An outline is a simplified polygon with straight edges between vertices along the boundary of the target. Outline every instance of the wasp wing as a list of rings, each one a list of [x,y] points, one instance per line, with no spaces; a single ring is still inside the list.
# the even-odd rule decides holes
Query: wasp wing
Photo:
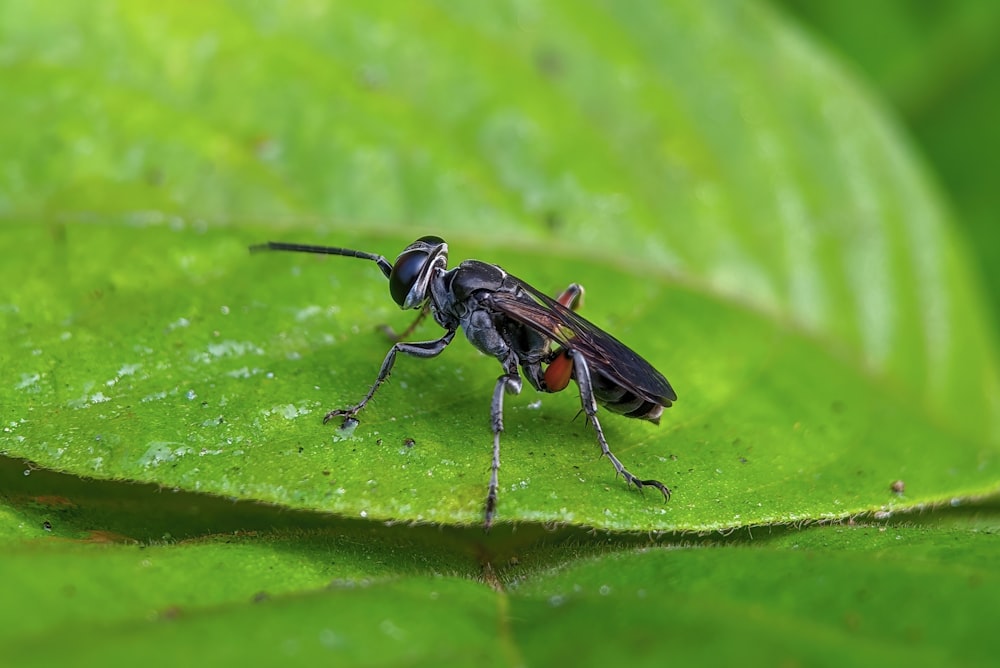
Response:
[[[494,292],[489,297],[490,303],[499,311],[567,348],[583,354],[591,367],[646,400],[667,407],[678,398],[665,377],[638,354],[609,334],[563,305],[521,280],[508,274],[523,290],[520,294],[509,292]]]

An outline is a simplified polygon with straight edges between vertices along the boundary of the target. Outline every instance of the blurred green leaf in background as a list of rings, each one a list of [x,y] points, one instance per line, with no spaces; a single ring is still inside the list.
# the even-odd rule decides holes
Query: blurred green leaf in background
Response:
[[[248,661],[521,665],[568,659],[586,665],[691,661],[832,664],[861,661],[988,664],[995,655],[1000,424],[991,232],[987,186],[958,176],[976,162],[966,154],[938,167],[941,146],[989,146],[967,139],[988,128],[971,123],[962,142],[948,141],[954,123],[918,123],[950,79],[948,67],[926,67],[925,39],[952,55],[956,45],[930,28],[970,30],[968,71],[990,58],[995,12],[960,7],[931,15],[903,2],[883,6],[871,17],[791,4],[837,34],[864,36],[885,25],[882,42],[857,38],[863,62],[882,64],[874,94],[832,52],[770,4],[716,2],[390,3],[350,8],[333,3],[153,3],[104,0],[86,4],[0,2],[0,189],[2,424],[0,443],[0,576],[8,583],[0,613],[0,651],[17,666],[73,661],[236,664]],[[392,257],[425,233],[447,238],[453,264],[470,257],[496,263],[552,295],[577,280],[588,289],[583,312],[665,372],[681,397],[658,427],[608,414],[601,419],[613,450],[640,477],[662,479],[675,490],[671,502],[626,487],[599,453],[574,391],[507,399],[498,523],[489,535],[480,529],[492,447],[488,404],[499,366],[459,339],[436,360],[402,359],[353,432],[321,423],[326,410],[355,404],[373,380],[389,344],[375,325],[407,326],[373,264],[335,256],[249,255],[246,246],[271,239],[357,248]],[[895,118],[899,113],[923,142],[923,159]],[[428,322],[414,336],[437,339],[440,329]]]
[[[1000,168],[1000,138],[995,121],[1000,109],[1000,4],[972,0],[950,3],[927,3],[911,0],[887,0],[876,4],[853,0],[826,3],[779,0],[775,4],[787,9],[863,73],[905,125],[953,203],[984,282],[994,320],[1000,313],[1000,228],[996,223],[1000,202],[994,176]]]

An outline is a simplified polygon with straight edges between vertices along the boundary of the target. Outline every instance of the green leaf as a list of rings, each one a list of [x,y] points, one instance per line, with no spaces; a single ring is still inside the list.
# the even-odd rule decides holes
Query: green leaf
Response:
[[[996,224],[997,196],[993,174],[997,172],[1000,138],[993,130],[1000,105],[1000,4],[975,2],[953,3],[914,3],[907,0],[887,0],[875,4],[861,0],[820,3],[797,0],[779,0],[775,3],[788,9],[857,66],[897,112],[953,200],[958,219],[967,235],[977,274],[981,275],[995,324],[1000,302],[1000,229]]]
[[[469,662],[486,665],[546,664],[570,653],[578,664],[602,666],[625,653],[635,665],[661,665],[665,651],[676,660],[800,661],[814,665],[843,665],[845,660],[872,663],[894,657],[916,663],[989,665],[999,648],[992,630],[1000,587],[996,541],[1000,524],[995,505],[972,514],[941,513],[935,527],[904,525],[815,526],[805,530],[758,530],[726,539],[594,537],[571,531],[548,532],[543,544],[531,529],[502,537],[508,548],[488,543],[478,529],[444,530],[434,527],[384,527],[352,520],[317,521],[316,516],[186,494],[153,495],[143,487],[66,481],[51,473],[34,472],[42,486],[68,487],[75,503],[47,496],[29,501],[20,495],[32,485],[3,471],[2,482],[17,498],[0,517],[0,569],[8,605],[0,607],[0,645],[12,665],[46,665],[91,659],[117,665],[148,653],[151,665],[174,665],[194,652],[213,663],[339,660],[359,664]],[[135,545],[82,529],[96,524],[111,526],[128,536],[144,537],[164,523],[184,534]],[[477,583],[475,560],[461,554],[474,548],[493,555]],[[11,514],[32,529],[10,538]],[[233,532],[225,528],[236,514],[245,530]],[[43,518],[50,518],[51,534],[41,528]]]
[[[136,22],[102,44],[136,54],[125,72],[93,91],[80,69],[109,73],[118,61],[101,50],[46,53],[16,48],[23,113],[52,106],[54,91],[95,101],[61,105],[63,136],[52,156],[29,144],[21,154],[60,198],[32,189],[19,209],[77,212],[93,206],[85,193],[105,192],[94,222],[8,224],[3,247],[39,249],[4,263],[2,282],[16,286],[6,306],[3,402],[10,414],[5,452],[58,469],[381,519],[475,523],[481,514],[489,463],[488,403],[497,367],[460,344],[434,362],[404,360],[350,439],[318,423],[325,411],[355,403],[372,381],[387,344],[372,329],[382,321],[401,327],[376,268],[352,260],[247,256],[246,245],[272,237],[362,248],[392,256],[429,223],[453,240],[452,255],[497,262],[548,292],[578,279],[589,289],[585,313],[666,371],[681,395],[660,429],[610,416],[604,420],[614,451],[641,477],[660,477],[676,490],[671,504],[628,492],[596,451],[572,395],[508,400],[500,517],[633,529],[703,529],[851,514],[977,496],[998,488],[996,373],[980,313],[939,209],[891,128],[873,113],[862,92],[757,8],[715,9],[704,26],[680,9],[596,7],[522,17],[530,28],[492,86],[511,76],[525,82],[500,98],[492,87],[456,87],[456,80],[485,81],[487,47],[508,29],[490,12],[436,16],[449,39],[393,30],[384,18],[359,14],[353,20],[394,35],[387,43],[360,38],[349,22],[268,15],[270,37],[255,60],[273,79],[293,61],[304,65],[287,85],[311,98],[273,106],[272,89],[243,70],[222,74],[221,60],[263,16],[227,14],[220,32],[194,39],[208,18],[171,9],[108,5],[77,17],[87,26],[110,20]],[[250,212],[415,223],[377,233],[344,226],[265,228],[245,221]],[[175,223],[140,224],[134,213],[115,221],[113,203],[143,199],[147,190],[178,203],[144,217]],[[189,48],[178,66],[143,37],[152,24]],[[36,12],[30,34],[65,29],[69,16]],[[396,122],[404,101],[408,117],[439,129],[458,123],[469,135],[424,131]],[[739,22],[740,34],[721,52],[709,35]],[[223,209],[239,228],[188,220],[192,213],[216,218]],[[142,121],[142,127],[97,122],[97,114]],[[105,159],[79,154],[83,144],[109,152]],[[776,66],[784,83],[777,93],[766,85]],[[355,68],[333,78],[318,63]],[[889,492],[896,478],[908,483],[904,499]],[[446,176],[467,178],[457,199]],[[327,95],[338,102],[327,115],[317,103]],[[243,105],[233,119],[238,94],[262,103]],[[254,148],[250,137],[265,137],[272,149]],[[163,69],[178,67],[163,89]],[[451,65],[456,49],[472,55]]]
[[[541,664],[575,638],[584,664],[628,655],[637,664],[704,655],[753,657],[843,664],[845,658],[984,662],[997,653],[990,633],[996,510],[980,499],[1000,490],[1000,428],[995,340],[944,205],[882,107],[793,28],[755,3],[412,4],[349,8],[323,4],[105,3],[0,5],[5,121],[0,127],[0,369],[0,577],[10,584],[0,614],[2,655],[20,665],[92,658],[114,663],[198,658],[216,663],[339,657],[355,662]],[[459,339],[437,360],[401,359],[352,434],[321,423],[326,411],[355,404],[372,383],[389,345],[375,325],[406,327],[376,266],[350,258],[248,254],[247,246],[271,239],[357,248],[393,257],[425,233],[448,238],[452,264],[469,257],[496,263],[552,295],[574,280],[587,286],[583,313],[665,372],[681,397],[658,425],[600,413],[612,449],[639,477],[662,479],[675,491],[671,502],[628,489],[599,454],[575,392],[506,398],[498,524],[488,536],[480,528],[492,447],[488,407],[500,366]],[[979,508],[986,526],[949,526],[940,508],[929,526],[788,527],[801,523],[948,505]],[[416,336],[436,339],[441,329],[427,322]],[[728,541],[694,536],[738,529]]]
[[[551,642],[602,618],[601,637],[582,648],[593,665],[605,665],[623,653],[648,665],[662,665],[663,633],[686,641],[671,650],[672,661],[699,660],[710,645],[712,661],[755,664],[773,662],[775,658],[817,665],[842,665],[844,661],[871,663],[898,658],[919,663],[966,663],[987,665],[996,657],[997,643],[990,638],[998,591],[995,533],[983,535],[966,530],[930,533],[910,527],[818,527],[733,548],[673,549],[654,548],[584,560],[515,590],[516,632],[525,632],[525,654],[541,664],[558,659],[561,648]],[[943,620],[926,615],[928,610],[949,609],[956,599],[964,603],[957,617]],[[649,618],[659,619],[659,627],[646,623]],[[914,593],[919,591],[920,603],[913,606]]]
[[[23,256],[5,264],[10,282],[41,268],[36,280],[22,281],[7,345],[15,383],[7,385],[7,407],[20,406],[9,425],[8,452],[45,466],[97,477],[158,482],[166,486],[380,519],[475,523],[480,517],[491,450],[487,407],[498,366],[461,343],[433,362],[405,359],[351,436],[319,420],[328,409],[353,404],[372,381],[387,345],[374,331],[374,322],[406,323],[388,309],[382,277],[372,264],[287,256],[249,257],[243,237],[265,236],[265,231],[175,231],[163,226],[135,228],[97,225],[67,227],[45,258]],[[587,309],[654,360],[665,359],[682,396],[659,428],[612,416],[604,419],[613,446],[632,469],[666,480],[676,491],[671,503],[629,492],[597,454],[586,423],[570,421],[579,407],[571,395],[508,401],[500,518],[565,521],[630,529],[702,529],[835,516],[981,494],[995,485],[995,459],[983,459],[982,444],[962,432],[963,425],[935,424],[932,413],[846,364],[825,346],[798,331],[706,294],[604,265],[591,265]],[[581,265],[550,253],[540,286],[557,285],[544,276],[580,276]],[[46,247],[45,228],[22,226],[7,229],[17,246]],[[495,258],[517,273],[538,264],[523,252]],[[679,314],[669,339],[656,334],[670,314]],[[907,494],[898,498],[888,487],[895,478],[906,480]],[[65,272],[71,280],[56,285],[46,277]]]

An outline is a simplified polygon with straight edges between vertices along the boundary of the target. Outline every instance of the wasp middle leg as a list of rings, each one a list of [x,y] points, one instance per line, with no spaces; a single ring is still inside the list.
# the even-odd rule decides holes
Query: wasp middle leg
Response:
[[[397,343],[402,341],[410,336],[425,319],[430,312],[430,302],[428,302],[420,311],[414,321],[404,330],[398,334],[390,325],[384,324],[378,325],[377,329],[383,333],[390,341]]]
[[[500,436],[504,429],[503,424],[503,400],[504,394],[519,394],[522,388],[522,380],[517,371],[517,366],[516,362],[504,364],[506,373],[498,377],[494,390],[491,407],[491,424],[494,438],[493,447],[493,456],[491,468],[491,475],[485,507],[484,530],[488,531],[493,523],[497,504],[498,484],[498,473],[500,466]]]

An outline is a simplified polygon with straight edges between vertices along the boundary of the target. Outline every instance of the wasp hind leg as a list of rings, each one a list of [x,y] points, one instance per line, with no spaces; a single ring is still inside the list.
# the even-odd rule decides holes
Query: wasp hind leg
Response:
[[[567,350],[566,354],[571,356],[574,369],[574,375],[579,388],[583,410],[595,430],[602,454],[609,459],[618,474],[624,478],[629,485],[633,484],[640,489],[647,486],[656,488],[661,492],[666,500],[670,499],[671,493],[668,487],[658,480],[641,480],[626,469],[615,455],[611,452],[596,414],[597,406],[588,365],[583,355]]]
[[[450,330],[442,338],[432,341],[408,343],[398,342],[394,344],[384,359],[377,378],[362,401],[350,408],[332,410],[325,415],[323,422],[326,423],[335,417],[343,417],[347,420],[353,419],[366,405],[389,376],[394,365],[397,353],[401,352],[408,355],[421,358],[430,358],[439,355],[450,343],[458,330]]]

